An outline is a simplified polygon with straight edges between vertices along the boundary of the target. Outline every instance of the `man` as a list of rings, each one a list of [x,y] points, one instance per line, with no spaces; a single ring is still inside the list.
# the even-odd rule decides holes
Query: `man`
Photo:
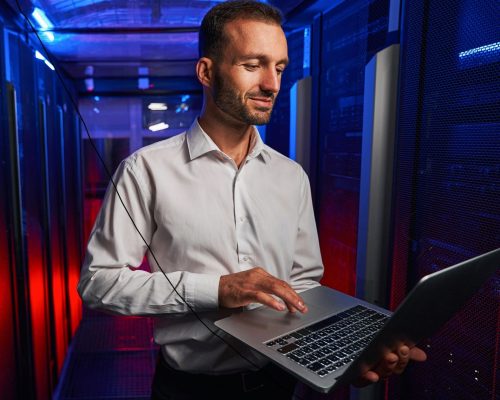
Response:
[[[204,105],[200,116],[186,133],[142,149],[123,161],[114,177],[116,189],[110,185],[90,239],[79,286],[80,295],[88,306],[122,314],[156,315],[155,341],[161,345],[161,355],[153,385],[153,399],[233,398],[238,399],[271,396],[275,399],[290,398],[295,382],[286,374],[276,377],[277,382],[268,381],[267,376],[281,374],[258,356],[223,336],[224,341],[212,334],[213,322],[236,309],[258,302],[282,312],[308,312],[298,292],[316,286],[323,272],[307,176],[300,166],[263,144],[254,125],[267,124],[280,86],[281,76],[288,62],[286,38],[282,29],[280,12],[267,5],[247,0],[218,4],[204,17],[200,32],[200,57],[195,71],[203,87]],[[389,354],[376,370],[366,373],[358,383],[366,384],[403,371],[410,357],[422,359],[422,355],[403,347],[398,355]],[[140,265],[146,251],[152,273],[130,269]]]

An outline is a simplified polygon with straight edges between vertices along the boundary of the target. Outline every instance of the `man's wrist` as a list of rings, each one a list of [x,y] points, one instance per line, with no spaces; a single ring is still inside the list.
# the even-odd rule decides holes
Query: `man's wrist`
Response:
[[[188,278],[187,287],[187,296],[186,300],[196,311],[211,310],[217,309],[219,306],[219,287],[220,275],[208,274],[202,274],[190,273]]]

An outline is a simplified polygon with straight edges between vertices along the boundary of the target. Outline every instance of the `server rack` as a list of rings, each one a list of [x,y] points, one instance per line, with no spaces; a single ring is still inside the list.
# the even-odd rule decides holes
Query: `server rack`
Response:
[[[499,70],[500,52],[496,2],[465,0],[451,2],[436,0],[419,1],[407,0],[403,8],[401,74],[394,207],[394,243],[392,269],[391,306],[395,307],[420,276],[444,268],[476,255],[500,247],[500,155]],[[402,381],[390,387],[389,399],[498,399],[498,384],[500,307],[499,296],[500,278],[498,272],[453,320],[424,345],[430,359],[422,365],[413,366]]]
[[[304,27],[287,33],[288,49],[290,62],[284,72],[281,83],[281,88],[275,104],[271,119],[266,129],[266,143],[273,148],[283,154],[288,156],[290,152],[290,90],[297,81],[308,75],[308,68],[304,69],[304,50],[305,30],[310,28]]]
[[[11,194],[0,196],[0,252],[2,256],[0,262],[0,270],[3,277],[0,281],[0,290],[2,294],[2,301],[0,305],[0,351],[2,355],[0,363],[0,368],[3,372],[0,381],[0,391],[5,397],[10,399],[17,398],[20,393],[17,383],[20,375],[20,366],[17,360],[20,355],[21,344],[19,340],[19,322],[20,311],[17,299],[16,262],[22,254],[21,248],[15,246],[15,239],[19,234],[19,223],[14,226],[13,220],[19,221],[19,210],[12,209],[19,192],[17,168],[17,149],[13,145],[13,140],[17,132],[15,124],[15,100],[14,91],[6,85],[4,80],[5,72],[4,58],[0,56],[0,130],[5,133],[0,136],[0,162],[2,166],[0,170],[0,187],[5,194]],[[4,55],[4,27],[0,19],[0,54]],[[12,155],[16,155],[14,161]]]
[[[317,208],[320,242],[325,268],[323,283],[350,294],[355,294],[356,286],[356,271],[358,230],[360,198],[361,160],[363,124],[365,66],[376,53],[391,44],[393,37],[388,34],[389,20],[389,0],[357,0],[343,2],[324,12],[319,23],[321,31],[319,42],[315,41],[316,45],[321,47],[321,54],[318,76],[321,83],[316,105],[319,111],[317,118],[318,142],[318,160],[316,182]]]
[[[2,323],[1,347],[4,376],[2,380],[2,398],[50,399],[63,364],[70,338],[78,324],[81,312],[76,287],[81,259],[81,206],[77,193],[81,184],[80,168],[78,163],[79,136],[75,136],[74,113],[70,110],[63,110],[62,99],[67,100],[53,72],[35,58],[35,48],[29,37],[13,22],[7,27],[1,25],[0,66],[0,122],[2,133],[0,141],[0,155],[2,162],[0,181],[3,190],[0,194],[0,219],[2,262],[2,292],[8,296],[2,303],[1,313]],[[0,7],[0,18],[7,11]]]
[[[20,231],[15,244],[22,247],[23,258],[16,260],[16,274],[19,302],[23,304],[20,335],[27,358],[23,363],[23,379],[26,378],[22,391],[29,391],[28,398],[43,398],[51,394],[51,363],[53,356],[50,341],[51,336],[50,327],[48,280],[44,257],[43,227],[41,223],[43,212],[40,196],[42,189],[39,175],[41,160],[40,142],[37,133],[38,121],[37,104],[35,95],[34,60],[31,49],[27,46],[23,37],[14,31],[6,31],[6,59],[10,64],[10,73],[7,79],[16,95],[15,111],[12,115],[17,127],[17,146],[20,196],[15,205],[19,210],[19,221]]]

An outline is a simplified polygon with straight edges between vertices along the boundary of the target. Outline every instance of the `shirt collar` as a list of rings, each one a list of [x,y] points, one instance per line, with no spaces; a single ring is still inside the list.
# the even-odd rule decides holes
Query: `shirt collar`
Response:
[[[206,154],[212,152],[223,154],[223,153],[213,141],[210,137],[201,127],[197,117],[189,129],[186,133],[186,138],[190,159],[193,160]],[[259,155],[264,162],[268,162],[271,156],[260,136],[260,135],[256,127],[254,125],[253,130],[248,158],[249,159],[257,158]]]

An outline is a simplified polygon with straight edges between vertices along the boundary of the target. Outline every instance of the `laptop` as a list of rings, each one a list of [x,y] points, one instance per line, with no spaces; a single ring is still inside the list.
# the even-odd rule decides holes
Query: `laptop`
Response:
[[[404,343],[410,347],[433,334],[460,309],[466,302],[500,266],[500,248],[426,276],[421,279],[394,313],[356,298],[324,286],[319,286],[301,293],[309,310],[306,314],[294,313],[282,313],[266,307],[242,311],[215,322],[217,327],[263,355],[317,391],[327,393],[338,385],[348,383],[378,363],[384,354]]]

